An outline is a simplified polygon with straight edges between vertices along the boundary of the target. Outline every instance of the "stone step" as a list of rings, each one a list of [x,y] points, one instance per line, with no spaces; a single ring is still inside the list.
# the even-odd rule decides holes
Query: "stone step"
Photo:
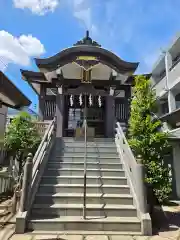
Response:
[[[140,220],[136,217],[120,217],[94,218],[84,219],[81,217],[74,217],[70,216],[72,217],[66,217],[43,219],[31,219],[28,223],[28,229],[38,231],[46,230],[47,231],[62,231],[66,230],[66,232],[71,231],[107,231],[128,232],[137,232],[141,233],[141,225]]]
[[[72,141],[70,142],[66,141],[62,141],[60,142],[56,142],[54,146],[54,149],[60,149],[66,147],[70,147],[74,148],[79,147],[83,147],[84,149],[85,145],[84,141]],[[116,147],[116,145],[115,141],[111,142],[102,142],[104,141],[96,142],[89,142],[89,140],[86,144],[86,147],[89,148],[102,148],[106,147],[111,148],[112,146],[112,148]]]
[[[108,153],[102,153],[90,152],[92,153],[87,153],[86,157],[93,158],[118,158],[118,156],[117,152],[112,153],[106,152]],[[75,158],[83,157],[84,159],[85,153],[84,155],[84,151],[79,153],[70,152],[64,153],[66,154],[61,153],[58,155],[55,156],[57,157],[77,157]]]
[[[39,188],[38,193],[83,193],[84,191],[84,185],[82,184],[40,184]],[[130,189],[128,185],[110,185],[92,184],[88,184],[87,183],[86,188],[87,193],[92,193],[111,194],[130,194]]]
[[[79,184],[83,184],[84,182],[84,176],[73,176],[69,175],[71,176],[43,176],[41,182],[43,184],[56,184],[60,183],[65,184],[72,184],[70,183]],[[127,185],[127,181],[126,177],[104,177],[88,176],[86,182],[87,180],[87,184],[95,184],[120,185]]]
[[[78,156],[80,157],[73,156],[75,157],[60,156],[62,157],[55,156],[51,156],[49,159],[50,164],[52,162],[83,162],[84,164],[84,156]],[[87,157],[86,160],[88,162],[99,162],[103,164],[108,163],[121,163],[121,161],[119,157],[115,158],[111,158],[103,157],[105,158],[93,157]]]
[[[51,169],[56,168],[54,169],[68,168],[72,169],[77,168],[84,168],[84,162],[71,162],[63,161],[61,162],[48,162],[48,168],[53,168]],[[108,163],[104,164],[97,162],[87,162],[86,164],[86,168],[89,169],[89,168],[92,169],[121,169],[123,168],[121,163]]]
[[[88,141],[91,139],[87,139],[86,145],[89,147],[89,146],[92,147],[99,147],[103,146],[102,147],[105,145],[106,146],[113,146],[117,145],[115,143],[115,137],[113,140],[109,141],[93,141],[95,140]],[[79,146],[77,145],[82,145],[84,146],[85,144],[84,139],[78,140],[67,141],[63,139],[64,140],[59,141],[59,139],[57,142],[57,139],[54,146],[56,147],[69,145],[73,146],[71,145]]]
[[[32,232],[31,230],[31,236],[35,236],[38,237],[32,240],[42,240],[42,236],[43,238],[45,233],[45,236],[53,238],[53,239],[50,240],[57,240],[56,238],[57,234],[61,239],[62,240],[76,240],[77,236],[85,236],[89,239],[97,240],[97,238],[101,240],[113,239],[119,240],[121,239],[126,240],[124,239],[132,240],[132,238],[129,239],[129,236],[137,236],[137,239],[140,240],[138,239],[144,240],[141,232],[127,231],[81,231],[83,230],[78,231],[74,230],[75,231],[68,230],[67,232],[66,230],[62,231],[45,231],[41,230],[37,231],[33,230]],[[106,235],[108,238],[106,239]],[[146,236],[145,239],[147,240]],[[79,239],[83,240],[82,238]]]
[[[117,153],[117,149],[116,146],[104,146],[100,147],[87,147],[87,153]],[[57,147],[55,150],[56,155],[57,154],[60,154],[61,152],[66,153],[84,153],[85,151],[84,147],[66,146],[62,147],[61,149],[61,147]]]
[[[97,144],[100,143],[105,143],[103,144],[110,143],[114,143],[114,138],[95,138],[91,139],[87,139],[87,143]],[[75,138],[71,137],[63,137],[63,142],[67,143],[67,142],[84,143],[84,138],[80,139]]]
[[[33,204],[32,212],[32,216],[46,216],[50,217],[71,216],[82,216],[83,214],[83,204],[51,204],[53,205],[47,204],[42,203],[40,204]],[[110,205],[100,204],[86,204],[86,216],[93,217],[120,217],[118,216],[125,217],[135,217],[137,216],[137,212],[134,206],[132,205],[116,205],[108,204]]]
[[[67,168],[57,169],[51,168],[47,168],[45,171],[44,175],[53,176],[65,176],[69,175],[74,176],[84,176],[84,168],[77,168],[73,169]],[[100,169],[102,170],[96,169],[87,169],[87,176],[95,176],[99,177],[110,176],[119,177],[123,177],[125,176],[125,172],[123,170],[119,169]]]
[[[35,198],[35,203],[42,203],[42,202],[46,204],[72,204],[83,203],[83,193],[61,193],[51,194],[44,193],[40,194],[37,194]],[[112,204],[129,205],[133,205],[133,199],[131,195],[129,194],[104,194],[99,193],[95,194],[87,194],[86,197],[86,203],[89,204]]]

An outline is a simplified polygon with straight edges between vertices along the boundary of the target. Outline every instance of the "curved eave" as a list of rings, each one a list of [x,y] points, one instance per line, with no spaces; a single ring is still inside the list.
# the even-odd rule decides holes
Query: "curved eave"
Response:
[[[103,62],[113,68],[119,72],[124,73],[134,73],[137,68],[139,64],[138,62],[133,63],[124,61],[122,60],[117,56],[113,53],[105,49],[99,47],[84,45],[82,46],[77,46],[69,48],[66,49],[62,51],[54,56],[44,59],[37,59],[36,57],[35,61],[38,67],[41,68],[45,68],[50,70],[54,70],[55,69],[59,66],[61,66],[73,60],[74,60],[75,57],[79,56],[88,55],[93,56],[100,57],[100,61]]]
[[[29,106],[31,103],[31,101],[15,86],[8,78],[4,73],[0,72],[0,101],[1,101],[3,105],[5,105],[9,107],[18,109],[24,106]]]
[[[44,74],[45,73],[40,72],[36,72],[25,70],[20,69],[23,79],[27,81],[36,82],[47,82],[46,78]]]
[[[9,108],[16,109],[17,109],[17,110],[22,108],[22,105],[15,105],[12,103],[11,102],[9,103],[6,101],[2,101],[1,104]]]
[[[21,70],[22,79],[27,82],[30,86],[35,92],[38,96],[40,93],[40,84],[49,82],[47,81],[45,76],[44,73],[40,72],[35,72],[26,70],[22,70],[21,68],[20,72]]]

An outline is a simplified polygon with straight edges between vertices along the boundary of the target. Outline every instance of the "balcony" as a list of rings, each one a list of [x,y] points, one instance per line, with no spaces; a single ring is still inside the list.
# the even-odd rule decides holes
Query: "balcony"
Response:
[[[180,58],[178,58],[174,63],[170,70],[169,75],[169,81],[168,85],[169,89],[172,89],[176,87],[176,86],[180,81]],[[166,92],[166,83],[167,79],[165,75],[161,80],[162,81],[160,81],[154,86],[156,90],[156,93],[158,97],[162,97]]]
[[[174,134],[178,128],[179,130],[180,128],[180,108],[175,109],[173,112],[170,113],[167,113],[159,117],[161,118],[159,118],[162,122],[166,122],[171,126],[171,130],[174,130]],[[180,138],[180,131],[178,131],[179,136]],[[173,131],[172,132],[173,134]]]
[[[180,61],[180,53],[173,61],[172,67],[170,68],[170,72]]]
[[[156,95],[159,97],[163,96],[166,92],[166,83],[167,79],[166,76],[162,78],[154,87],[156,90]]]

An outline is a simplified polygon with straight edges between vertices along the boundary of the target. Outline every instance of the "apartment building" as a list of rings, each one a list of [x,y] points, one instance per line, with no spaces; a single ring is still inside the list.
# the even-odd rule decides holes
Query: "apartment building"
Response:
[[[152,75],[151,79],[154,87],[156,91],[156,94],[158,98],[159,107],[159,111],[158,116],[163,121],[164,125],[164,131],[169,131],[170,135],[169,140],[172,146],[172,152],[167,157],[166,164],[170,165],[172,170],[170,174],[172,177],[173,195],[172,193],[173,198],[180,198],[180,173],[179,175],[180,169],[180,37],[176,37],[172,43],[171,43],[166,51],[164,51],[155,64],[152,70]]]

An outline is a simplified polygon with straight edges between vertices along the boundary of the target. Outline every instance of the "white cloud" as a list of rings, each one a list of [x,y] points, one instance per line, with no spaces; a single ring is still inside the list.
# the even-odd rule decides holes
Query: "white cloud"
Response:
[[[73,0],[73,3],[75,7],[76,7],[86,1],[87,0]]]
[[[83,9],[75,10],[74,13],[74,17],[75,17],[81,21],[84,22],[85,25],[88,29],[91,28],[91,23],[92,25],[91,20],[91,9],[89,8],[85,8],[87,9]]]
[[[78,20],[85,29],[90,31],[91,37],[98,41],[103,46],[118,54],[121,57],[128,61],[140,61],[140,66],[139,70],[142,72],[151,70],[154,61],[159,51],[160,47],[167,45],[170,40],[179,29],[180,21],[179,15],[180,1],[174,0],[173,5],[171,0],[152,0],[150,3],[143,0],[97,0],[99,1],[91,0],[13,0],[15,7],[23,9],[26,8],[30,9],[35,14],[43,15],[48,12],[56,9],[59,3],[67,5],[70,8],[75,19]]]
[[[83,22],[84,27],[91,32],[91,35],[96,35],[98,31],[96,24],[93,22],[92,9],[91,2],[88,0],[69,0],[69,4],[71,5],[73,12],[74,17],[80,21],[82,24]],[[73,5],[72,3],[73,1]]]
[[[41,44],[40,40],[39,40],[31,35],[21,35],[18,40],[19,40],[19,42],[25,51],[29,56],[38,56],[45,52],[45,50],[43,44]]]
[[[31,35],[22,35],[19,37],[15,37],[9,33],[5,31],[1,30],[3,31],[0,31],[0,57],[1,63],[0,65],[2,70],[2,65],[6,66],[7,67],[9,63],[13,63],[18,64],[23,66],[27,66],[29,65],[31,61],[31,57],[37,57],[44,53],[45,53],[45,49],[42,43],[36,38]]]
[[[155,51],[150,53],[149,51],[149,54],[144,57],[144,62],[147,68],[147,69],[152,67],[154,65],[158,58],[162,53],[160,50],[161,49],[159,49]]]
[[[49,12],[54,12],[54,10],[58,7],[59,3],[60,0],[13,0],[14,6],[17,8],[24,9],[26,8],[32,11],[32,13],[40,15],[44,15]]]
[[[70,3],[74,2],[73,13],[76,18],[82,22],[86,28],[90,30],[92,35],[93,27],[96,33],[94,38],[103,46],[118,54],[123,59],[129,61],[137,61],[141,63],[138,71],[143,72],[151,71],[153,64],[156,60],[160,52],[160,48],[167,45],[179,29],[180,21],[179,15],[180,1],[174,0],[173,5],[171,0],[153,0],[149,3],[142,0],[101,0],[97,1],[91,0],[69,0]]]

